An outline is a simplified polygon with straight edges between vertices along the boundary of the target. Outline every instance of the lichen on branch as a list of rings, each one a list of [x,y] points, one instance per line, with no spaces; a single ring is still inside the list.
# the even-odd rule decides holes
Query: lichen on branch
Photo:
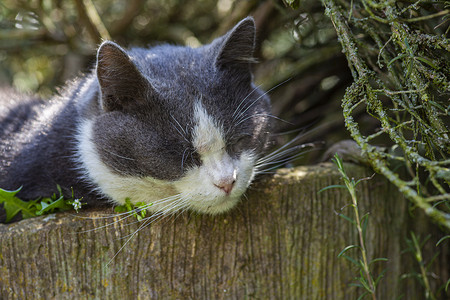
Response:
[[[450,230],[450,132],[448,127],[450,123],[450,58],[450,42],[447,37],[450,26],[450,2],[431,4],[418,1],[414,3],[399,1],[387,1],[375,2],[367,0],[355,1],[322,0],[326,13],[332,21],[354,77],[354,82],[347,90],[342,100],[342,104],[346,127],[367,156],[372,167],[387,178],[416,206],[420,208],[437,223]],[[367,114],[380,122],[379,132],[363,133],[360,124],[354,119],[355,109],[365,107]],[[389,149],[377,147],[379,143],[390,144]]]

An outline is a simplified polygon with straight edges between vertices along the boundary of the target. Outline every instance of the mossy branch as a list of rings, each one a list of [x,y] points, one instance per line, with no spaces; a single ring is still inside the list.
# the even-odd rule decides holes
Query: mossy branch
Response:
[[[450,175],[449,163],[450,149],[449,131],[444,121],[449,115],[449,110],[445,106],[445,97],[449,95],[448,74],[449,63],[438,54],[443,51],[448,54],[448,39],[434,37],[430,34],[409,28],[396,5],[391,3],[379,3],[375,4],[370,1],[362,1],[365,10],[351,9],[352,18],[345,17],[346,13],[338,1],[322,0],[337,33],[353,74],[354,82],[347,90],[342,102],[346,127],[368,157],[373,168],[385,176],[410,200],[436,222],[450,230],[450,214],[443,202],[448,204]],[[379,120],[381,124],[381,132],[376,137],[383,134],[401,148],[406,167],[414,177],[411,181],[404,178],[390,166],[390,160],[397,158],[399,154],[383,153],[376,147],[370,143],[375,136],[364,137],[357,122],[353,118],[355,109],[364,104],[368,113]],[[371,55],[363,50],[379,48],[378,63],[381,68],[374,69],[366,62]],[[372,42],[358,38],[354,30],[372,38]],[[428,20],[432,17],[412,18],[414,22]],[[395,86],[395,91],[391,93],[390,85]]]

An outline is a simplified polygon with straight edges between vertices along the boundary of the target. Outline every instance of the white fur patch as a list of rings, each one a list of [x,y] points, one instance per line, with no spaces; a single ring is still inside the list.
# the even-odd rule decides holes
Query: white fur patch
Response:
[[[225,148],[225,142],[223,136],[223,132],[222,127],[214,122],[213,118],[208,114],[199,101],[194,105],[194,110],[195,126],[193,132],[193,145],[196,149],[200,155],[219,151]]]

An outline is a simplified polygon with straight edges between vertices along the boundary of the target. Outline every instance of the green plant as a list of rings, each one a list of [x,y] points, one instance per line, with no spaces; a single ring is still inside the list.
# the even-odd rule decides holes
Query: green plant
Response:
[[[57,186],[59,197],[55,193],[50,197],[44,197],[28,201],[24,201],[17,197],[16,195],[22,188],[12,191],[5,190],[0,188],[0,204],[3,204],[3,208],[6,213],[6,217],[5,222],[7,223],[11,221],[17,214],[21,213],[21,217],[24,219],[57,212],[74,209],[77,213],[83,204],[80,199],[74,199],[73,190],[72,191],[72,197],[68,199],[65,199],[59,186]]]
[[[424,293],[425,299],[430,300],[439,299],[443,291],[447,292],[450,284],[450,279],[441,287],[437,288],[433,292],[431,281],[437,279],[435,274],[430,270],[435,260],[441,252],[437,250],[430,260],[423,256],[423,252],[422,250],[426,244],[430,241],[431,235],[429,235],[423,239],[422,239],[413,232],[410,232],[410,238],[406,238],[406,242],[408,247],[402,253],[411,253],[416,261],[419,268],[419,272],[415,272],[415,271],[402,275],[401,279],[412,278],[416,279],[424,288]],[[450,239],[450,235],[446,235],[437,242],[435,246],[437,247],[446,240]]]
[[[450,239],[450,235],[447,235],[443,237],[436,243],[436,247],[440,245],[443,242],[449,239]],[[450,277],[445,284],[443,288],[444,288],[444,289],[446,293],[449,289],[450,285]]]
[[[428,279],[429,272],[428,270],[439,253],[436,253],[432,259],[428,262],[425,261],[422,254],[422,249],[426,242],[430,239],[430,235],[421,241],[420,238],[415,236],[414,232],[410,232],[411,239],[405,239],[409,247],[404,251],[413,253],[413,255],[420,268],[420,273],[415,272],[402,276],[402,278],[411,277],[417,278],[424,288],[425,290],[425,299],[435,300],[436,298],[430,286],[429,277]]]
[[[116,206],[114,209],[115,212],[120,213],[125,213],[129,212],[130,213],[139,221],[143,220],[146,216],[148,211],[145,209],[152,205],[150,203],[150,205],[143,202],[139,202],[134,204],[132,203],[131,202],[129,198],[125,198],[125,204]]]
[[[358,299],[361,299],[368,295],[371,295],[372,299],[376,300],[376,287],[383,276],[385,271],[381,272],[375,279],[371,269],[372,265],[376,262],[383,261],[387,261],[387,258],[380,258],[370,259],[366,245],[366,235],[369,222],[369,213],[365,213],[361,218],[358,203],[358,199],[356,193],[356,187],[361,181],[369,179],[369,178],[360,179],[356,181],[352,178],[349,178],[345,171],[342,159],[335,153],[333,160],[342,176],[345,185],[333,185],[323,188],[319,192],[332,188],[343,188],[347,189],[351,197],[351,203],[348,205],[353,208],[354,218],[348,216],[341,213],[338,215],[355,226],[358,234],[358,243],[347,246],[338,254],[338,257],[342,257],[346,259],[356,266],[359,270],[359,276],[356,277],[357,283],[351,284],[357,287],[362,288],[364,291]],[[356,258],[356,259],[346,254],[350,249],[355,249],[359,250],[360,257]]]

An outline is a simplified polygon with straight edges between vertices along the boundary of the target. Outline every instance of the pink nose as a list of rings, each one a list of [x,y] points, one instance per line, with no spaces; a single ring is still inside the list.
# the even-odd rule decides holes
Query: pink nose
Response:
[[[214,184],[216,187],[222,190],[228,195],[230,194],[234,186],[235,180],[232,181],[224,182],[217,183],[219,184]]]

